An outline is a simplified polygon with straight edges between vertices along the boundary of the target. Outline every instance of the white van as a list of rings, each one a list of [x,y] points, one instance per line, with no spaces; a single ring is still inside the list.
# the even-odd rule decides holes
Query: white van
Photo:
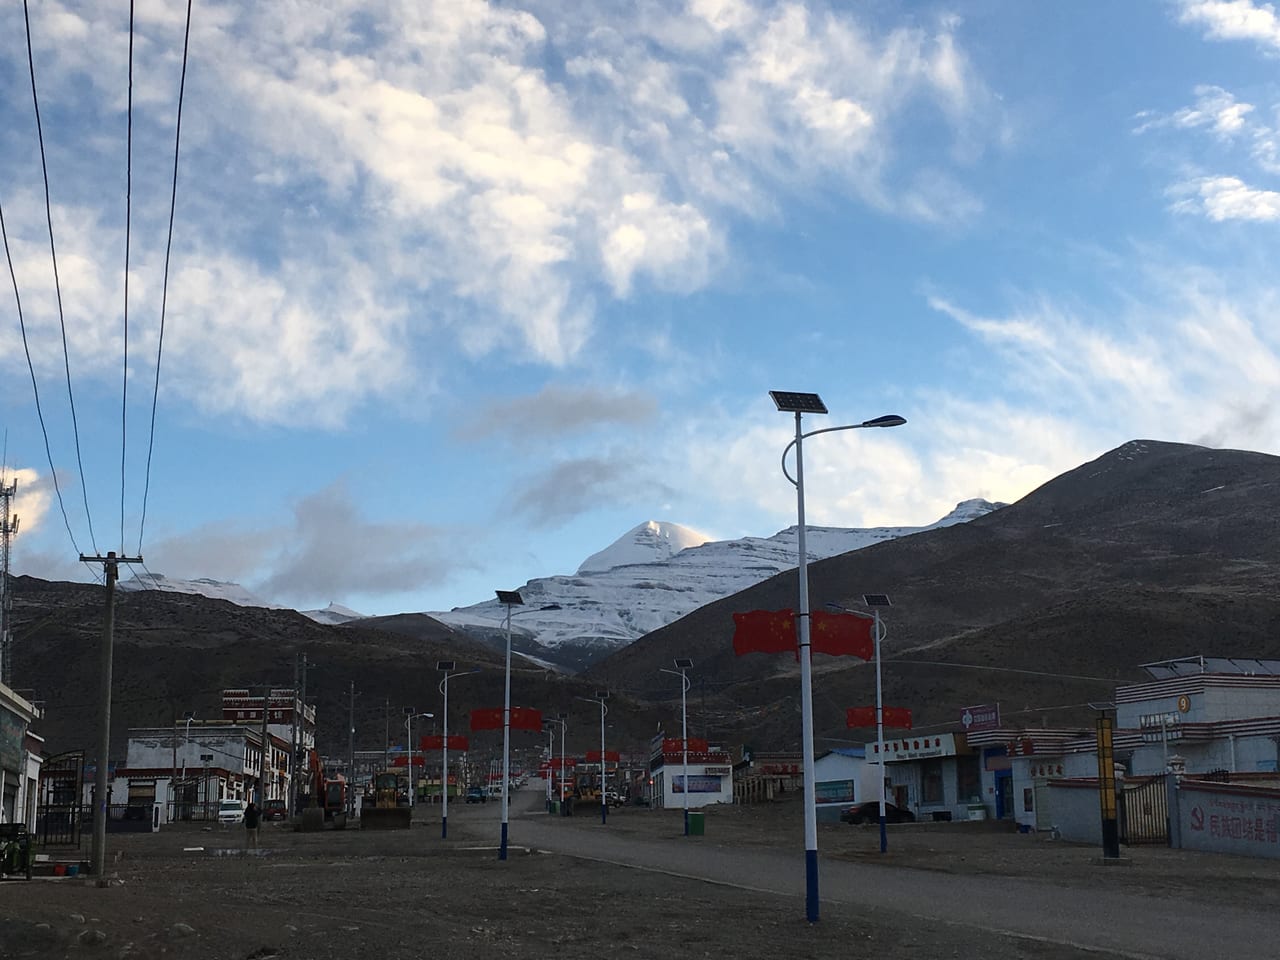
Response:
[[[236,824],[243,823],[245,806],[243,801],[236,799],[225,799],[219,802],[217,817],[218,824]]]

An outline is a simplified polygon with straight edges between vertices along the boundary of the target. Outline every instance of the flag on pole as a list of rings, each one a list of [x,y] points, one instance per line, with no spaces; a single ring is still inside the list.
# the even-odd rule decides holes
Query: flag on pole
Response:
[[[611,762],[620,762],[620,752],[613,750],[606,750],[604,754],[604,759],[606,763]],[[601,762],[601,751],[597,750],[591,750],[586,753],[586,761],[590,763],[597,763]]]
[[[822,611],[812,611],[811,616],[811,652],[832,655],[853,655],[869,661],[874,655],[874,619],[853,614]]]
[[[528,730],[536,732],[541,732],[543,723],[541,711],[537,708],[523,707],[510,707],[510,725],[512,729]]]
[[[846,724],[847,728],[876,727],[876,708],[872,706],[848,708],[846,712]],[[912,729],[912,717],[911,710],[907,708],[883,707],[883,721],[885,726],[904,729]]]
[[[470,712],[470,728],[473,732],[486,730],[503,729],[503,708],[494,709],[477,709]]]
[[[754,652],[771,653],[796,652],[797,644],[794,613],[790,610],[770,611],[757,610],[733,615],[734,623],[733,648],[736,656]]]

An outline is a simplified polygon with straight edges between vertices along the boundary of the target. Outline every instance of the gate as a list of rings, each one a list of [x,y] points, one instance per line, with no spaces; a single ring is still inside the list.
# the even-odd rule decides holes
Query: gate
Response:
[[[36,828],[32,835],[44,846],[80,846],[82,817],[81,796],[84,767],[84,750],[78,750],[56,755],[46,760],[42,767],[40,776]]]
[[[1167,775],[1163,774],[1139,780],[1126,781],[1120,799],[1120,835],[1123,842],[1130,845],[1168,843]]]

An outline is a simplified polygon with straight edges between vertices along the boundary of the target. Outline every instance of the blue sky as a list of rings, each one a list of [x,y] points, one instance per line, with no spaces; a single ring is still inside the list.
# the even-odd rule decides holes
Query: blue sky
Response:
[[[1250,0],[1129,3],[778,4],[716,0],[579,4],[340,0],[305,5],[195,2],[172,255],[145,528],[141,526],[185,4],[136,3],[128,373],[123,338],[128,3],[47,1],[29,6],[68,351],[63,355],[21,6],[0,9],[0,201],[62,504],[55,497],[9,276],[0,285],[0,409],[9,475],[19,479],[15,572],[87,580],[76,552],[141,551],[151,572],[238,581],[270,601],[308,608],[334,600],[368,613],[450,608],[576,565],[644,519],[674,520],[720,538],[770,534],[794,522],[794,494],[777,466],[793,425],[767,398],[770,388],[820,392],[832,412],[810,429],[899,412],[906,427],[825,435],[805,447],[809,522],[843,526],[929,523],[971,496],[1012,501],[1059,473],[1135,437],[1279,452],[1280,357],[1276,250],[1280,219],[1280,13]],[[77,466],[65,369],[70,368],[84,473]]]

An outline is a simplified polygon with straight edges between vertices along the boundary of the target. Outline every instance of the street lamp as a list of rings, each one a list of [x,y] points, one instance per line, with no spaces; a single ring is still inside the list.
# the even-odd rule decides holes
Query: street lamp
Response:
[[[879,767],[879,809],[880,853],[887,852],[886,806],[885,789],[885,753],[881,661],[881,641],[883,637],[883,627],[880,617],[879,608],[892,606],[888,596],[883,594],[865,594],[862,599],[866,605],[872,607],[874,615],[874,646],[876,689],[876,712],[877,752]],[[850,610],[834,603],[827,603],[829,608],[861,616],[859,612]]]
[[[508,837],[510,725],[511,649],[511,628],[512,608],[516,605],[523,605],[523,599],[518,591],[496,590],[497,600],[506,607],[505,679],[504,688],[502,790],[501,799],[501,836],[499,854],[499,859],[505,861],[507,857]]]
[[[682,793],[683,801],[684,835],[689,836],[689,814],[688,803],[689,789],[688,766],[688,750],[686,696],[691,685],[686,672],[693,667],[692,660],[687,658],[676,658],[674,662],[676,670],[660,668],[662,672],[678,675],[682,678],[682,741],[683,763],[683,786]]]
[[[577,699],[598,703],[600,707],[600,774],[599,791],[601,803],[601,824],[607,823],[607,799],[605,787],[606,768],[605,747],[605,719],[607,711],[608,690],[604,691],[595,691],[592,697],[581,697]]]
[[[448,682],[453,677],[479,673],[478,669],[454,672],[456,664],[451,660],[437,661],[436,669],[443,672],[444,676],[438,687],[443,695],[443,730],[441,787],[442,805],[441,838],[447,839],[448,761]]]
[[[413,707],[404,708],[406,716],[406,735],[408,754],[409,804],[411,811],[415,804],[416,784],[413,768],[412,721],[417,718],[434,718],[434,713],[415,713]]]
[[[565,735],[567,728],[567,713],[559,713],[556,718],[552,718],[544,721],[548,724],[555,723],[560,725],[561,730],[560,745],[560,757],[559,776],[557,782],[556,796],[558,801],[564,803],[564,784],[566,755],[565,748]]]
[[[899,426],[907,421],[901,416],[889,415],[855,424],[817,430],[807,433],[802,433],[802,414],[828,414],[827,408],[818,394],[780,391],[769,391],[778,411],[795,413],[795,437],[782,453],[782,472],[797,489],[799,608],[797,619],[799,632],[798,643],[802,692],[802,744],[805,842],[806,846],[806,915],[809,922],[816,923],[819,918],[817,839],[813,730],[810,634],[807,558],[806,551],[802,443],[805,438],[822,433],[861,428]],[[793,479],[787,470],[786,457],[793,445],[796,451],[796,475]]]

